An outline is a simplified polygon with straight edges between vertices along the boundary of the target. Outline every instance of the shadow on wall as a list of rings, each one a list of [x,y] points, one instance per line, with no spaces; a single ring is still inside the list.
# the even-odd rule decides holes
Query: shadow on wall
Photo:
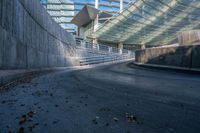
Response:
[[[180,67],[187,68],[200,68],[200,45],[190,45],[186,46],[169,47],[163,48],[153,48],[141,50],[136,51],[136,62],[140,63],[149,64],[163,65]]]

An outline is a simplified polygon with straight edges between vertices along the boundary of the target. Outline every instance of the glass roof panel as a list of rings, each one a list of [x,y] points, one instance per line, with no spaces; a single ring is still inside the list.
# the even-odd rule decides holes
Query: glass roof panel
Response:
[[[200,27],[200,0],[133,0],[129,5],[121,14],[116,14],[113,18],[109,20],[99,27],[97,31],[95,32],[94,37],[104,41],[110,41],[112,37],[117,43],[121,42],[129,44],[138,44],[161,45],[161,43],[166,44],[173,42],[176,38],[178,33],[187,30],[195,29]]]

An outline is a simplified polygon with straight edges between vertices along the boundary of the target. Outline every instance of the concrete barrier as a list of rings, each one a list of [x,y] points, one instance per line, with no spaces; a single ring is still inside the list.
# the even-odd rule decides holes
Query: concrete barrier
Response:
[[[178,40],[180,45],[190,45],[193,44],[191,45],[198,44],[200,43],[200,30],[188,30],[190,31],[185,31],[181,32],[178,36]]]
[[[67,32],[63,29],[53,20],[40,3],[39,0],[0,0],[0,69],[19,69],[36,68],[59,67],[63,67],[67,66],[74,65],[73,57],[75,54],[75,40],[71,34]]]
[[[136,61],[136,62],[146,64],[167,65],[165,66],[174,66],[186,68],[200,68],[200,59],[199,61],[200,55],[200,45],[192,45],[188,46],[181,46],[175,47],[157,48],[153,48],[141,50],[136,51],[135,55]]]

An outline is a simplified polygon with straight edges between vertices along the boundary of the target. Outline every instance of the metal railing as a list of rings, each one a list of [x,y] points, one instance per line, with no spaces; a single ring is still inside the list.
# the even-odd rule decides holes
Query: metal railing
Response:
[[[131,57],[134,57],[135,53],[134,51],[125,49],[120,49],[115,47],[111,47],[106,45],[98,44],[93,43],[82,40],[77,39],[76,42],[76,48],[78,49],[92,51],[99,53],[106,54],[127,54]]]
[[[76,39],[76,44],[77,56],[80,60],[80,65],[84,65],[95,64],[109,62],[128,59],[133,59],[135,56],[135,52],[130,50],[123,49],[119,49],[115,47],[112,47],[105,45],[91,43],[80,39]]]

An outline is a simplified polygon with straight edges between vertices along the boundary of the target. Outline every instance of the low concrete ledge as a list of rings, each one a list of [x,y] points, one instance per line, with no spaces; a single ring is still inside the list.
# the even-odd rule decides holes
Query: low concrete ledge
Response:
[[[137,62],[145,64],[151,64],[165,66],[169,66],[175,68],[184,68],[187,70],[196,69],[200,69],[200,59],[199,61],[200,53],[200,45],[189,45],[187,46],[179,46],[163,47],[153,48],[149,48],[142,50],[137,50],[135,55],[136,61]]]
[[[50,68],[36,69],[20,70],[0,70],[0,88],[1,90],[1,86],[2,86],[11,82],[16,81],[14,80],[19,80],[25,77],[27,77],[31,75],[43,73],[47,72],[56,71],[64,70],[68,69],[72,69],[72,67],[60,67],[58,68]]]
[[[133,62],[133,64],[140,67],[149,68],[157,69],[164,70],[173,70],[171,71],[181,72],[193,74],[200,74],[200,69],[188,68],[179,67],[173,66],[161,65],[151,64],[147,64],[135,62]]]
[[[34,69],[18,70],[20,69],[16,70],[0,70],[0,89],[1,91],[1,87],[7,84],[14,82],[14,81],[22,79],[28,77],[32,75],[42,74],[48,72],[66,71],[71,71],[85,69],[101,66],[108,65],[116,63],[120,63],[130,61],[134,59],[126,59],[124,60],[108,62],[97,64],[81,66],[62,67],[46,68],[38,69]]]

